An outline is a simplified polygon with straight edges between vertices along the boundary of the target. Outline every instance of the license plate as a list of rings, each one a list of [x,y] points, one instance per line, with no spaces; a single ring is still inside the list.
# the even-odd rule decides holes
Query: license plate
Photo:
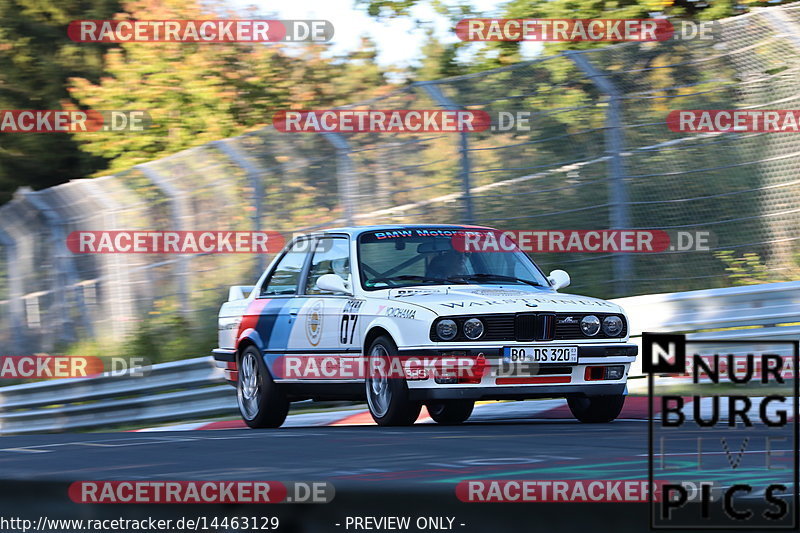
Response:
[[[578,363],[578,346],[532,346],[525,346],[503,347],[503,363]]]

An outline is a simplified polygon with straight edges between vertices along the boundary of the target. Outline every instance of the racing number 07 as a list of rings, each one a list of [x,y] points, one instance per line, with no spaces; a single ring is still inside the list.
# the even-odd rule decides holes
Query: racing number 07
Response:
[[[343,314],[340,326],[340,340],[342,344],[352,344],[354,339],[354,335],[357,321],[359,314]],[[349,330],[349,337],[348,334],[348,328]]]

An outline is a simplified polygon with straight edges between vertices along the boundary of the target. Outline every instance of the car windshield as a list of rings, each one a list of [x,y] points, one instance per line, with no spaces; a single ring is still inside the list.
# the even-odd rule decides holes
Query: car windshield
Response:
[[[533,286],[549,287],[546,278],[527,255],[520,251],[495,251],[461,252],[453,244],[453,236],[464,231],[458,229],[411,228],[405,229],[366,232],[360,235],[358,245],[360,277],[363,288],[369,290],[419,285],[482,283],[480,284],[515,284]]]

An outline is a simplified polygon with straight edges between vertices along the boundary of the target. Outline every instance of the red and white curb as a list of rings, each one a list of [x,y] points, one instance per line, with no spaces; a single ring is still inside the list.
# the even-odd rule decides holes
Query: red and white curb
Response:
[[[553,399],[551,400],[499,402],[477,402],[469,422],[539,420],[574,420],[565,399]],[[312,413],[303,413],[288,416],[282,427],[347,426],[376,425],[367,410],[355,409]],[[242,420],[204,421],[135,430],[141,432],[240,429],[247,428],[243,421]],[[643,396],[629,396],[618,419],[625,420],[648,420],[649,399]],[[712,398],[701,398],[699,412],[701,418],[708,420],[713,414]],[[694,405],[691,397],[685,397],[682,411],[687,420],[694,419]],[[728,403],[724,397],[719,400],[719,409],[718,413],[720,420],[728,420]],[[416,424],[434,423],[428,414],[424,406]],[[775,401],[768,406],[767,415],[775,419],[776,412],[783,407]],[[660,416],[661,406],[660,400],[656,399],[653,406],[655,417]],[[750,397],[753,405],[751,412],[759,407],[762,397]]]

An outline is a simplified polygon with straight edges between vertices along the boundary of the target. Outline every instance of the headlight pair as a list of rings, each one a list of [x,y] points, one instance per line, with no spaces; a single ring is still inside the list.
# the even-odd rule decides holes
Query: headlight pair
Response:
[[[445,319],[438,322],[436,326],[436,334],[441,340],[448,341],[454,339],[458,334],[459,328],[457,323],[451,319]],[[483,336],[485,329],[483,322],[479,319],[475,318],[468,318],[463,324],[461,328],[465,337],[471,340],[476,340]]]
[[[610,337],[616,337],[620,335],[624,327],[623,321],[620,317],[612,315],[605,317],[602,322],[602,326],[599,318],[594,315],[587,315],[581,320],[580,325],[581,331],[587,336],[594,336],[602,329],[605,334]]]

